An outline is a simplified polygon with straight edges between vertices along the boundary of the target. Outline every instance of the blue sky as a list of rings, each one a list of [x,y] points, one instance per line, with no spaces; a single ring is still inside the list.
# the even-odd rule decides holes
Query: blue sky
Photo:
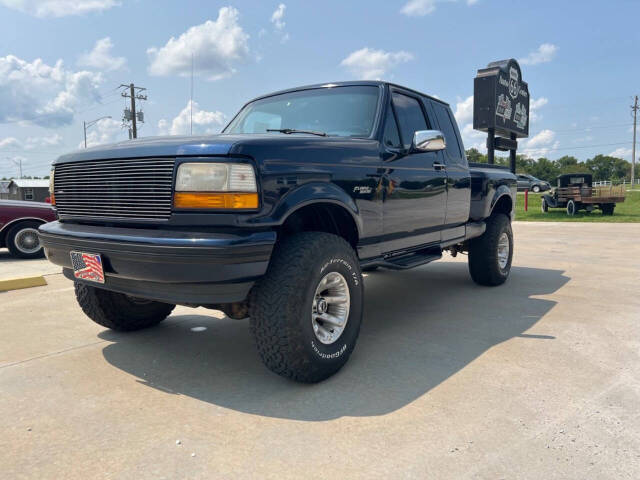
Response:
[[[188,134],[191,53],[195,58],[194,103],[194,133],[216,133],[246,100],[269,91],[312,83],[365,78],[383,78],[448,100],[457,115],[467,148],[483,145],[485,136],[471,129],[473,79],[477,69],[496,59],[519,58],[532,98],[531,138],[520,143],[525,154],[555,158],[569,153],[583,160],[597,153],[612,153],[630,160],[632,119],[628,113],[632,95],[640,93],[638,1],[557,1],[441,0],[284,2],[131,0],[0,0],[0,177],[18,174],[14,163],[21,158],[25,175],[45,175],[54,157],[82,145],[82,121],[111,115],[89,130],[89,144],[106,143],[128,138],[120,123],[124,102],[116,86],[131,82],[146,87],[149,100],[143,103],[145,122],[138,135]]]

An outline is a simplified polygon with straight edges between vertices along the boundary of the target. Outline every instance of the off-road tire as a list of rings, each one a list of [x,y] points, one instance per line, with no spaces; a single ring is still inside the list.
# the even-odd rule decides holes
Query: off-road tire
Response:
[[[166,318],[174,309],[176,305],[134,298],[123,294],[106,290],[75,282],[75,292],[78,303],[89,318],[100,325],[116,331],[131,331],[138,330],[156,325]]]
[[[601,206],[602,214],[606,216],[610,216],[614,214],[615,204],[604,204],[602,205]]]
[[[336,373],[347,361],[355,346],[362,320],[363,292],[362,276],[358,260],[352,247],[343,238],[323,232],[303,232],[281,240],[275,247],[267,272],[252,289],[249,296],[250,329],[263,363],[275,373],[291,380],[306,383],[313,383],[321,381]],[[329,272],[338,272],[344,277],[349,289],[350,307],[345,329],[334,343],[327,345],[320,342],[314,333],[311,312],[316,288],[321,279]]]
[[[16,237],[20,231],[28,228],[37,230],[41,223],[33,221],[21,221],[11,227],[7,233],[6,240],[6,246],[12,255],[18,258],[30,259],[35,258],[40,258],[44,257],[44,250],[41,245],[38,251],[31,253],[27,253],[20,250],[16,243]]]
[[[503,284],[507,279],[509,275],[511,267],[513,252],[513,235],[510,221],[507,215],[503,214],[494,214],[486,220],[486,232],[481,236],[471,240],[469,244],[468,264],[470,274],[474,282],[480,285],[489,286],[495,286]],[[500,268],[498,261],[498,242],[503,232],[506,232],[509,242],[509,252],[507,264],[504,268]]]

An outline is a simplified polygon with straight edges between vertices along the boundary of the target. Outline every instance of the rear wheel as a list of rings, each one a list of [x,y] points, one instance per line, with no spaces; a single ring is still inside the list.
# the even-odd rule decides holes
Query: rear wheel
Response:
[[[272,371],[284,377],[301,382],[310,383],[322,381],[337,372],[347,361],[355,346],[362,318],[363,300],[363,284],[358,260],[351,246],[343,239],[337,236],[320,232],[303,232],[283,240],[276,246],[267,273],[253,288],[249,296],[250,327],[263,363]]]
[[[569,200],[566,207],[567,214],[570,216],[574,216],[577,211],[577,207],[574,201],[573,200]]]
[[[513,235],[509,218],[504,214],[495,214],[488,218],[485,234],[470,241],[468,258],[470,275],[477,284],[488,286],[496,286],[505,282],[510,274],[513,252]]]
[[[75,287],[76,298],[84,313],[95,322],[110,329],[120,331],[134,331],[156,325],[167,317],[175,307],[174,305],[133,297],[120,293],[112,292],[76,282]]]
[[[43,248],[39,241],[38,230],[40,223],[32,221],[23,221],[11,227],[7,234],[6,241],[7,247],[12,255],[21,258],[39,258],[44,256]]]
[[[610,216],[614,214],[615,204],[605,204],[601,205],[602,214],[605,215]]]

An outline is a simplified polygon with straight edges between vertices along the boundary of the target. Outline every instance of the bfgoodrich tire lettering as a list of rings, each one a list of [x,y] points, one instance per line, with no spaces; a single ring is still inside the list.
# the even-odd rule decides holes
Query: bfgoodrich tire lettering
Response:
[[[120,331],[134,331],[156,325],[167,317],[175,307],[175,305],[135,298],[119,293],[109,291],[76,282],[75,287],[76,298],[84,313],[95,322],[110,329]]]
[[[310,383],[322,381],[337,372],[347,361],[355,346],[362,319],[363,293],[362,276],[357,258],[351,246],[342,238],[322,232],[304,232],[282,240],[275,248],[267,273],[253,288],[249,296],[250,326],[261,359],[270,370],[284,377],[301,382]],[[350,306],[347,322],[341,335],[332,344],[323,344],[314,333],[311,312],[318,282],[330,272],[338,272],[345,278],[349,288]]]
[[[499,285],[505,282],[509,275],[512,261],[513,249],[513,235],[509,218],[503,214],[495,214],[487,219],[487,227],[485,233],[481,236],[472,240],[469,246],[469,271],[473,280],[480,285],[493,286]],[[500,241],[505,235],[508,243],[508,253],[504,262],[504,255],[500,256],[501,248]]]

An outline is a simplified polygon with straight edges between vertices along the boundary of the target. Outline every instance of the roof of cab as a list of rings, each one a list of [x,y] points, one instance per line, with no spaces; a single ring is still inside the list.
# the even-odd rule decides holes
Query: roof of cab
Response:
[[[332,82],[308,85],[282,90],[259,96],[246,103],[250,103],[257,100],[281,94],[304,90],[323,88],[327,88],[347,86],[382,86],[387,85],[409,91],[421,96],[426,97],[436,102],[449,106],[449,104],[438,98],[407,87],[389,82],[383,81],[361,80],[363,81],[348,81]]]

